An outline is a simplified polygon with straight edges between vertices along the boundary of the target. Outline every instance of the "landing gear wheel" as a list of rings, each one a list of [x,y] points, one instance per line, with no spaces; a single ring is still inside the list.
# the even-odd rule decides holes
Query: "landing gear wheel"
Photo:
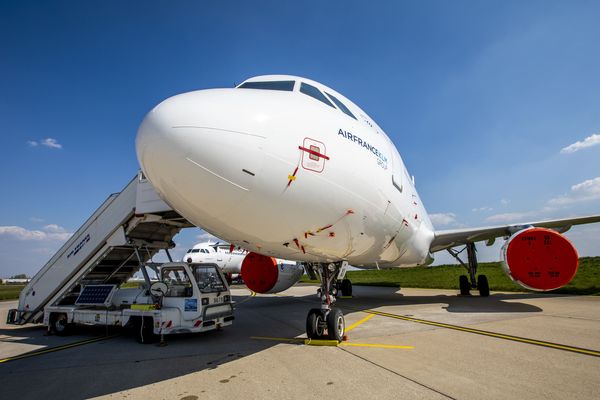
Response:
[[[51,319],[51,328],[52,332],[58,336],[66,336],[70,334],[72,329],[72,324],[69,324],[67,315],[63,313],[59,313],[57,314],[52,314]]]
[[[479,291],[481,297],[488,297],[490,293],[490,291],[488,281],[486,275],[479,275],[477,279],[477,287]]]
[[[323,319],[323,315],[320,309],[315,309],[310,310],[307,317],[306,326],[307,337],[310,339],[321,339],[324,334],[325,321]]]
[[[470,291],[471,285],[470,285],[468,277],[466,275],[462,275],[459,277],[459,281],[460,295],[465,296],[466,296],[470,295]]]
[[[341,290],[342,296],[348,297],[352,296],[352,284],[350,280],[348,279],[343,279],[341,285]]]
[[[134,336],[137,342],[142,344],[146,344],[151,343],[155,341],[157,337],[153,331],[153,318],[149,317],[137,317],[133,323],[133,328]]]
[[[333,308],[329,313],[327,317],[327,321],[328,335],[330,340],[335,340],[341,342],[343,339],[345,331],[345,320],[342,312],[338,309]]]

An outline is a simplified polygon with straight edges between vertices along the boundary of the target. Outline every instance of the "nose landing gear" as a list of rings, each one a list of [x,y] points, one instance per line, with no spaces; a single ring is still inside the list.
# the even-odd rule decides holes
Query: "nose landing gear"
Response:
[[[342,341],[345,333],[345,321],[342,311],[333,307],[338,291],[338,282],[341,281],[341,288],[342,294],[347,293],[349,284],[351,295],[351,284],[349,280],[344,279],[347,266],[347,261],[333,263],[325,264],[318,263],[306,265],[306,268],[319,277],[321,284],[318,293],[321,299],[321,309],[314,308],[309,311],[306,322],[306,330],[308,339],[326,339]],[[347,282],[344,288],[344,281]]]

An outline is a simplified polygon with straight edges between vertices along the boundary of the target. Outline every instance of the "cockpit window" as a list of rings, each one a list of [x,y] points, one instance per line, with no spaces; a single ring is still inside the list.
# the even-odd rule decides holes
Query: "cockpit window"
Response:
[[[336,104],[339,109],[349,116],[355,119],[356,120],[357,119],[347,107],[339,100],[334,96],[326,92],[325,92],[328,97]]]
[[[256,81],[252,82],[245,82],[237,88],[256,89],[270,90],[289,91],[293,91],[295,81]]]
[[[321,91],[315,87],[306,83],[301,83],[300,89],[300,93],[301,92],[318,100],[334,108],[333,104],[329,101]]]

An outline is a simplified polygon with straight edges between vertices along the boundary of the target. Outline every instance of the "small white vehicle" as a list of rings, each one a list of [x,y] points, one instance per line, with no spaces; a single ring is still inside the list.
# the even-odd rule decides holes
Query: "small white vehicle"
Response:
[[[136,288],[119,288],[115,285],[105,284],[94,284],[83,286],[74,305],[54,305],[45,308],[43,322],[53,332],[58,335],[67,335],[75,324],[90,325],[131,326],[137,341],[141,343],[153,342],[159,335],[208,331],[232,324],[234,318],[230,292],[222,271],[214,264],[192,264],[177,262],[163,264],[156,269],[161,280]]]

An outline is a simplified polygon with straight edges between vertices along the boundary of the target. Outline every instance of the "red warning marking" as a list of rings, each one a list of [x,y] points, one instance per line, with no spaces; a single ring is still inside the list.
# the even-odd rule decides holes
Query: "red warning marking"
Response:
[[[329,232],[329,237],[335,237],[335,232]]]
[[[300,164],[304,169],[319,173],[323,173],[325,166],[325,162],[330,159],[326,154],[326,146],[324,143],[314,139],[308,138],[304,138],[302,145],[298,145],[298,149],[300,150]]]
[[[301,249],[304,254],[306,253],[304,246],[301,246]]]
[[[512,277],[523,285],[532,289],[542,291],[554,290],[563,286],[570,282],[577,272],[579,260],[577,251],[568,239],[562,235],[552,230],[544,228],[531,228],[516,234],[509,240],[506,250],[505,261],[511,273]]]
[[[418,214],[415,214],[415,215],[414,219],[417,220],[418,218]]]
[[[407,227],[409,226],[409,222],[405,219],[402,220],[403,225]]]
[[[274,258],[265,256],[252,252],[251,251],[244,259],[241,266],[241,272],[245,283],[250,290],[259,293],[267,293],[275,286],[279,274],[276,260]]]
[[[318,229],[317,232],[318,233],[319,233],[324,230],[331,228],[333,225],[331,224],[329,225],[328,225]]]
[[[352,209],[348,209],[350,210],[347,210],[347,214],[354,214],[354,211]]]
[[[235,247],[234,244],[230,244],[229,252],[232,253]]]
[[[300,245],[298,239],[294,238],[293,240],[297,247],[300,248]]]
[[[318,157],[316,158],[317,162],[319,158],[322,158],[326,160],[330,160],[331,159],[327,156],[318,152],[319,151],[313,150],[319,148],[315,146],[311,146],[311,148],[306,148],[302,146],[298,146],[299,149],[308,153],[311,155]]]

